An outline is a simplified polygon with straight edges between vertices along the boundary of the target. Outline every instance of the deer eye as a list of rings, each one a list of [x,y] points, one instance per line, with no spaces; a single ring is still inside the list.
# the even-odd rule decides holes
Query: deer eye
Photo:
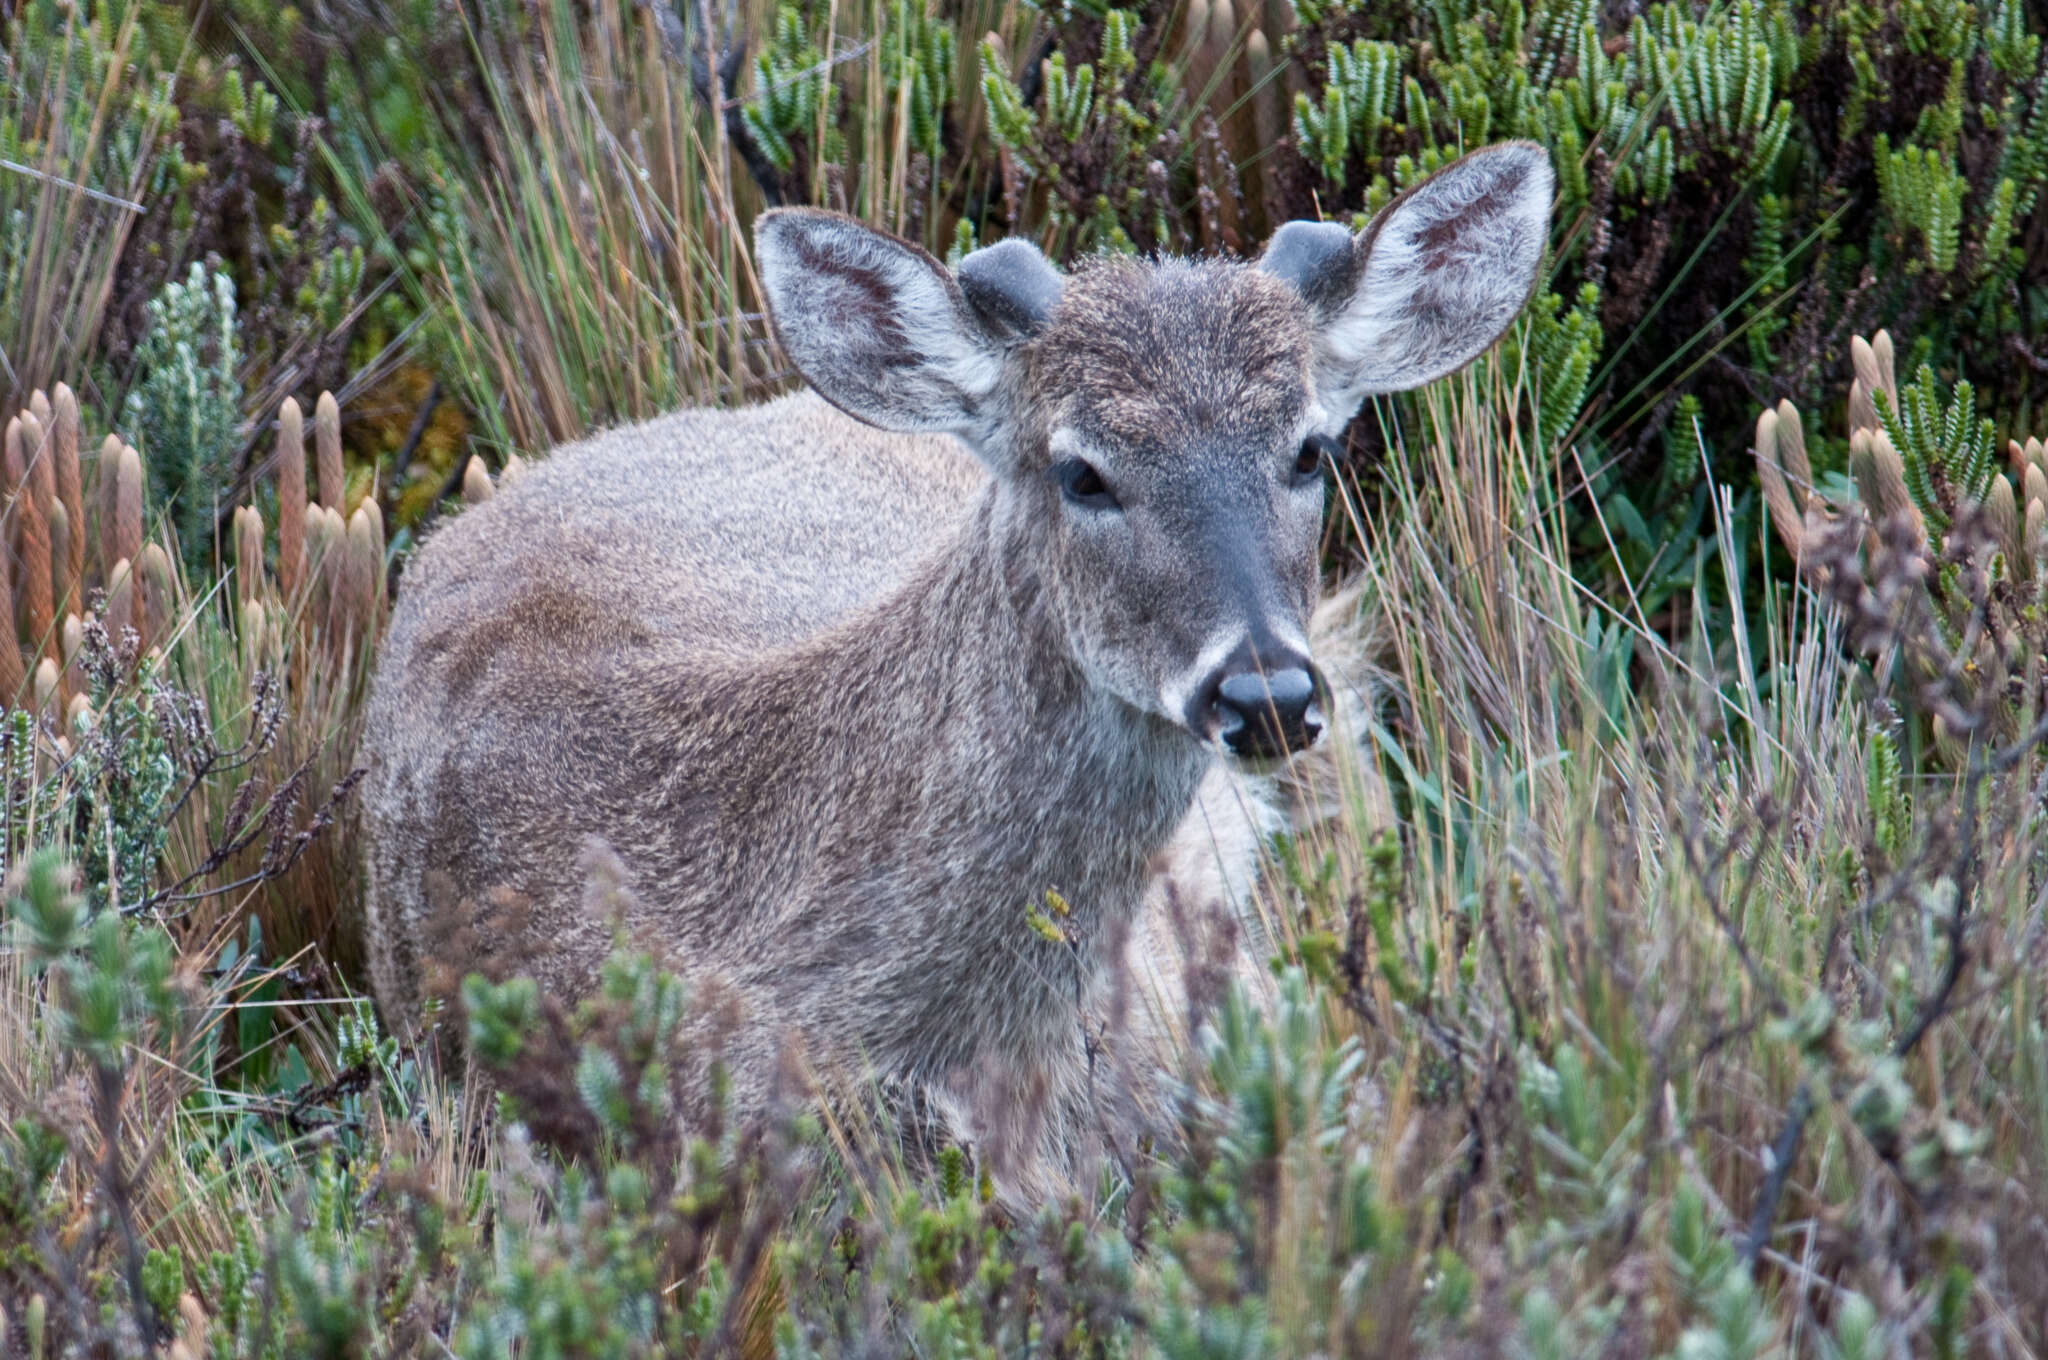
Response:
[[[1119,508],[1116,498],[1099,472],[1085,460],[1070,458],[1056,465],[1053,471],[1066,499],[1073,504],[1096,510],[1111,510]]]
[[[1320,434],[1311,434],[1300,447],[1293,462],[1293,473],[1298,483],[1306,483],[1311,480],[1320,479],[1325,466],[1334,468],[1341,454],[1341,450],[1334,441]]]

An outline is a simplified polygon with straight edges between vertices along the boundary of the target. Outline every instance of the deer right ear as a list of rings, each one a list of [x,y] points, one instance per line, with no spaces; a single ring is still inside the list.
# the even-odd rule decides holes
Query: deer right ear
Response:
[[[1516,317],[1532,292],[1547,240],[1554,181],[1547,151],[1531,142],[1502,143],[1466,155],[1399,196],[1355,239],[1335,224],[1289,223],[1276,232],[1260,266],[1292,282],[1308,305],[1316,332],[1316,387],[1327,421],[1341,427],[1370,395],[1411,389],[1456,370],[1487,350]]]
[[[823,397],[859,420],[887,429],[908,432],[953,432],[976,444],[995,423],[1004,349],[988,333],[956,281],[930,254],[846,216],[816,209],[790,208],[765,212],[755,225],[756,256],[773,326],[784,351]]]

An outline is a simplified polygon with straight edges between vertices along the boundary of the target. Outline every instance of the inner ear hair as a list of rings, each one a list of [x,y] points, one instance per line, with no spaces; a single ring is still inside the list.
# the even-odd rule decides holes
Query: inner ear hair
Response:
[[[1011,343],[1029,339],[1049,321],[1063,294],[1064,280],[1036,247],[1021,238],[1011,238],[969,253],[958,265],[955,276],[970,307],[995,340]]]
[[[986,428],[989,413],[983,406],[1000,379],[1002,352],[951,273],[926,251],[843,215],[810,208],[783,208],[764,213],[756,222],[756,255],[771,324],[784,352],[824,398],[855,417],[882,428],[903,431],[950,431],[968,437]]]
[[[1385,208],[1361,234],[1342,241],[1329,227],[1306,223],[1282,228],[1261,264],[1296,283],[1318,323],[1318,393],[1331,419],[1346,419],[1368,395],[1412,389],[1461,368],[1491,346],[1518,315],[1536,283],[1547,240],[1555,179],[1547,150],[1531,142],[1504,142],[1472,152],[1411,187]]]

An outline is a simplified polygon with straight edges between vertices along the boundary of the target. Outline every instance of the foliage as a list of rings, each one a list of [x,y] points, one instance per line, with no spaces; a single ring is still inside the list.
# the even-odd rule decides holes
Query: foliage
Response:
[[[0,1138],[0,1211],[26,1244],[3,1268],[10,1326],[38,1295],[51,1346],[172,1341],[219,1355],[413,1353],[441,1338],[455,1354],[863,1353],[1236,1355],[1424,1353],[1833,1355],[1957,1347],[1992,1315],[2021,1320],[2047,1281],[2007,1243],[2034,1240],[2048,1206],[2031,1151],[2048,1119],[2037,997],[2018,961],[2039,929],[2039,752],[2023,732],[1959,767],[1909,738],[1940,713],[1988,715],[2001,694],[1950,672],[1858,686],[1855,656],[1787,602],[1768,624],[1790,640],[1770,685],[1743,661],[1717,678],[1709,646],[1681,654],[1640,625],[1606,635],[1560,561],[1556,511],[1475,488],[1534,484],[1520,366],[1494,360],[1472,383],[1432,394],[1387,492],[1405,510],[1376,530],[1369,592],[1397,634],[1399,831],[1351,814],[1281,844],[1265,896],[1275,924],[1272,994],[1189,995],[1199,1023],[1178,1114],[1151,1149],[1099,1159],[1097,1177],[1020,1220],[995,1205],[975,1147],[902,1141],[883,1111],[792,1106],[760,1127],[723,1118],[717,1044],[704,1042],[690,985],[622,944],[594,996],[571,1011],[524,979],[471,977],[449,1017],[490,1083],[462,1093],[351,998],[282,1044],[274,1009],[306,985],[258,959],[269,932],[202,933],[88,906],[56,852],[31,857],[9,912],[34,970],[0,964],[0,1088],[15,1126]],[[1661,697],[1613,693],[1609,654],[1640,647],[1680,681]],[[91,1092],[110,1056],[135,1095],[66,1124],[64,1090]],[[101,1231],[69,1237],[59,1227],[88,1182]],[[1906,652],[1940,620],[1902,615],[1887,626]],[[1460,565],[1492,551],[1499,569],[1476,579]],[[1941,1056],[1966,1036],[1981,1062]]]
[[[238,373],[240,359],[234,285],[226,273],[207,274],[196,262],[185,283],[170,282],[148,306],[148,327],[135,355],[136,381],[126,400],[126,416],[138,435],[160,499],[172,507],[187,554],[187,571],[203,571],[215,558],[212,540],[224,498],[231,492],[235,469],[230,461],[240,448],[239,430],[242,394]]]
[[[1970,764],[1969,750],[1988,740],[2011,742],[2030,727],[2042,705],[2044,586],[2048,580],[2048,455],[2039,439],[2008,441],[2010,473],[1997,471],[1992,422],[1976,418],[1971,383],[1960,379],[1945,391],[1926,365],[1907,387],[1897,383],[1892,337],[1881,331],[1872,341],[1854,340],[1855,370],[1848,402],[1851,423],[1848,495],[1825,496],[1812,475],[1801,416],[1788,401],[1759,419],[1756,448],[1759,476],[1780,538],[1816,589],[1843,598],[1849,635],[1938,695],[1954,690],[1971,703],[1925,701],[1937,747],[1951,761]]]
[[[178,158],[169,136],[176,119],[170,74],[137,59],[143,6],[91,7],[59,6],[38,0],[13,15],[0,40],[0,409],[15,410],[32,390],[83,370],[95,355],[102,326],[118,304],[107,284],[122,267],[147,208],[143,201],[178,181]]]

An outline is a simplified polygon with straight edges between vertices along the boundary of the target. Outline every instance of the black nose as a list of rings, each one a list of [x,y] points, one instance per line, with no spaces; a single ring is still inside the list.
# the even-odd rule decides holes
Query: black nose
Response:
[[[1310,671],[1301,666],[1273,671],[1241,671],[1222,678],[1213,701],[1220,736],[1234,754],[1247,757],[1272,757],[1303,750],[1316,742],[1324,723],[1317,701],[1319,685]]]

